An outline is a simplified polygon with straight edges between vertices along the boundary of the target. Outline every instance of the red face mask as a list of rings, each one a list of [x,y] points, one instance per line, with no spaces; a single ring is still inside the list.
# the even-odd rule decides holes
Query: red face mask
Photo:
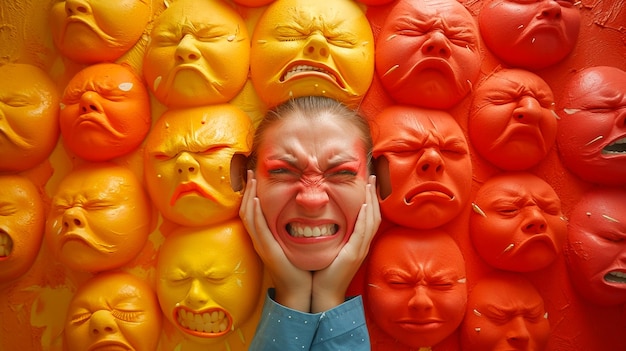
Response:
[[[563,60],[573,49],[577,41],[581,21],[579,9],[568,1],[548,1],[492,0],[485,1],[480,11],[478,19],[481,35],[490,51],[494,53],[498,58],[511,66],[535,70],[545,68]]]
[[[398,103],[437,109],[448,109],[460,102],[472,90],[472,85],[478,75],[481,63],[479,40],[479,35],[472,16],[464,6],[455,0],[401,0],[395,4],[382,27],[376,43],[376,72],[387,93]]]
[[[519,69],[503,69],[490,76],[476,89],[469,119],[469,137],[472,144],[479,154],[498,168],[511,171],[525,170],[541,162],[555,143],[558,117],[555,113],[554,98],[551,90],[547,83],[539,76],[531,72]]]
[[[383,216],[392,222],[411,228],[421,229],[437,227],[448,222],[458,215],[468,201],[471,188],[471,162],[467,142],[460,127],[451,115],[443,111],[407,106],[392,106],[382,111],[370,124],[374,145],[373,156],[375,161],[380,204]]]
[[[365,302],[370,319],[387,334],[399,342],[412,348],[429,347],[439,343],[454,332],[461,322],[466,309],[467,293],[465,274],[465,262],[460,250],[453,239],[447,233],[440,230],[420,231],[403,227],[394,227],[382,233],[372,247],[367,265],[366,279]]]
[[[623,305],[626,301],[626,245],[626,216],[623,210],[626,203],[626,191],[622,189],[608,188],[603,188],[586,192],[575,206],[570,215],[568,231],[567,259],[570,276],[574,286],[581,296],[593,304],[611,306]]]
[[[472,205],[473,210],[470,216],[470,236],[474,247],[480,256],[489,264],[498,269],[522,272],[534,271],[545,268],[553,262],[561,251],[567,235],[566,220],[562,212],[560,201],[556,193],[548,183],[533,174],[508,172],[491,178],[484,183],[478,191]]]
[[[566,94],[561,100],[558,112],[561,118],[558,123],[557,143],[559,154],[565,166],[574,174],[586,181],[606,185],[626,185],[626,72],[614,67],[598,66],[588,68],[577,73],[565,88]]]

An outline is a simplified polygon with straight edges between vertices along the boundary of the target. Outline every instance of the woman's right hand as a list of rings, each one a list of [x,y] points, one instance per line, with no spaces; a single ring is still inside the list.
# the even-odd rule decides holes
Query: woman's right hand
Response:
[[[275,301],[284,306],[304,312],[311,312],[312,272],[302,270],[294,266],[289,260],[269,229],[261,208],[259,199],[256,195],[256,187],[257,181],[252,170],[248,170],[246,186],[239,213],[241,219],[252,240],[255,250],[262,260],[273,281],[276,293]]]

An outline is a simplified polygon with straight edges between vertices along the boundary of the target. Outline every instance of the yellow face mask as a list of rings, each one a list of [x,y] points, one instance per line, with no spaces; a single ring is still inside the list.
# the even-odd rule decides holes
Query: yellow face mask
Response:
[[[165,218],[175,223],[188,226],[197,226],[212,225],[237,216],[242,196],[242,184],[245,156],[249,154],[253,129],[250,118],[241,110],[233,105],[224,104],[189,109],[169,110],[159,118],[147,139],[144,159],[146,184],[153,202]]]
[[[330,2],[297,0],[278,0],[271,4],[265,11],[254,29],[251,45],[251,57],[263,57],[251,62],[251,80],[261,99],[270,107],[277,105],[291,98],[310,95],[330,97],[350,105],[356,105],[368,90],[372,80],[374,68],[374,47],[372,31],[362,10],[352,1],[343,0]]]

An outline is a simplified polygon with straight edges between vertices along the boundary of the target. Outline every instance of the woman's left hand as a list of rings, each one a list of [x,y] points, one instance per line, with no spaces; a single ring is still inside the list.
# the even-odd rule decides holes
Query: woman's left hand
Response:
[[[311,301],[311,313],[319,312],[328,310],[344,302],[347,288],[368,253],[371,242],[380,225],[381,219],[380,209],[376,192],[376,177],[371,174],[366,185],[366,199],[359,212],[352,235],[333,262],[324,269],[313,273],[313,283]]]

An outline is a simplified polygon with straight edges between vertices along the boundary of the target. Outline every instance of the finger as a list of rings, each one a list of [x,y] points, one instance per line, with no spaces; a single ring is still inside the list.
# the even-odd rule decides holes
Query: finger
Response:
[[[376,188],[376,178],[373,174],[369,179],[368,187],[367,192],[366,199],[368,206],[368,210],[367,217],[368,221],[367,226],[369,229],[368,233],[370,237],[367,239],[371,240],[377,231],[381,221],[380,207],[377,195]]]

